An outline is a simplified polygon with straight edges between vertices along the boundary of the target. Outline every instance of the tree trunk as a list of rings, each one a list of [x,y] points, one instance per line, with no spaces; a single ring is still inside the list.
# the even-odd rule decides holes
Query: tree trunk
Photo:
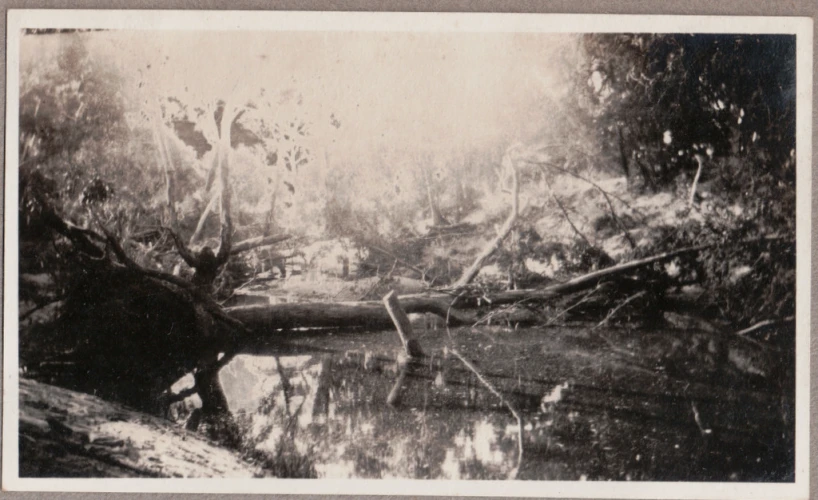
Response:
[[[626,149],[624,137],[621,127],[617,127],[618,137],[618,141],[620,157],[620,163],[626,178],[626,185],[629,189],[632,183],[631,180],[631,174],[629,166],[628,158],[628,154],[626,153]]]
[[[258,333],[281,329],[338,327],[353,327],[386,328],[393,326],[393,321],[383,303],[378,301],[315,303],[294,303],[232,307],[224,310],[228,315],[244,324]],[[445,318],[448,313],[451,325],[471,324],[475,319],[455,310],[449,311],[448,302],[454,298],[446,294],[438,294],[429,297],[407,296],[399,298],[406,313],[432,313]]]
[[[692,207],[694,203],[697,187],[702,171],[703,163],[703,159],[702,155],[696,154],[694,157],[698,164],[698,167],[693,181],[690,190],[688,203],[688,207]]]
[[[432,226],[439,226],[448,225],[448,223],[442,215],[440,211],[432,191],[432,185],[430,176],[427,170],[424,168],[422,170],[427,192],[427,196],[430,209],[430,213],[432,220]]]

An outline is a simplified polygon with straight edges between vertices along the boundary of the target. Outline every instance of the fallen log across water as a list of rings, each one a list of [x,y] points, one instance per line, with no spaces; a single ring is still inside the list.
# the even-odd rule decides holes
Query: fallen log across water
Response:
[[[240,321],[253,331],[260,332],[282,329],[335,327],[353,327],[388,328],[393,326],[392,319],[382,301],[364,301],[360,302],[338,302],[294,303],[232,307],[224,310],[232,318]],[[449,310],[449,303],[453,298],[446,294],[436,294],[427,297],[411,296],[400,297],[401,304],[407,313],[431,313],[445,318]],[[450,325],[461,325],[474,323],[475,318],[459,311],[451,311],[449,318]]]
[[[604,279],[627,273],[641,267],[671,259],[682,254],[700,251],[706,246],[687,248],[629,262],[580,276],[569,281],[538,289],[525,289],[488,293],[471,292],[466,288],[398,296],[400,303],[407,313],[432,313],[448,320],[450,326],[473,324],[478,317],[463,310],[481,304],[501,305],[522,302],[541,302],[593,287]],[[229,316],[241,322],[250,329],[260,333],[272,330],[300,328],[346,327],[388,328],[393,325],[392,319],[381,301],[352,302],[290,303],[232,307],[224,310]],[[457,296],[461,296],[460,300],[454,303]]]
[[[640,268],[667,261],[679,256],[696,253],[715,246],[709,244],[679,249],[631,261],[576,277],[566,282],[556,284],[539,289],[524,289],[485,293],[476,288],[467,286],[446,290],[436,290],[425,293],[404,295],[397,297],[406,313],[431,313],[447,319],[450,326],[471,325],[479,318],[470,310],[485,304],[495,306],[525,302],[529,303],[546,302],[573,293],[593,288],[603,281],[628,274]],[[292,303],[233,307],[225,309],[227,315],[241,322],[248,328],[262,335],[275,330],[302,328],[343,327],[389,328],[393,326],[392,319],[381,301]],[[778,235],[744,241],[779,240]],[[512,322],[526,322],[535,319],[530,317],[508,320]]]

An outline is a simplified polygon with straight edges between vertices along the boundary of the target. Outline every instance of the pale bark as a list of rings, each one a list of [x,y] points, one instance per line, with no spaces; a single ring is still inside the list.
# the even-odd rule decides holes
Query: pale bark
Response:
[[[206,221],[211,211],[215,209],[216,203],[220,197],[213,195],[205,208],[202,213],[195,229],[189,240],[188,245],[192,246],[198,239],[204,227]]]
[[[388,328],[394,324],[382,301],[365,301],[363,302],[338,302],[292,303],[233,307],[224,309],[229,316],[241,322],[258,334],[281,329],[343,327]],[[431,297],[418,297],[406,296],[399,298],[406,313],[432,313],[445,318],[449,308],[447,299],[451,300],[451,296],[443,294]],[[450,324],[454,325],[471,324],[475,319],[458,311],[451,311]]]
[[[413,329],[410,321],[407,315],[404,311],[398,298],[393,289],[383,299],[383,303],[395,326],[403,346],[406,355],[412,358],[417,358],[425,356],[419,343],[414,337]]]
[[[698,164],[698,166],[690,191],[688,203],[688,207],[692,207],[694,203],[697,186],[699,181],[703,166],[703,156],[697,154],[694,156]]]

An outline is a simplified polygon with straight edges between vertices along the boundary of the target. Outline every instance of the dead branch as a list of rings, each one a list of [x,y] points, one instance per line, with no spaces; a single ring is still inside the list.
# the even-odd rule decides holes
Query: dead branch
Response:
[[[462,309],[478,306],[478,301],[496,306],[513,303],[546,301],[597,286],[604,280],[688,253],[695,253],[716,245],[712,244],[680,249],[629,262],[583,275],[566,282],[539,289],[511,290],[488,294],[470,287],[403,295],[398,298],[404,310],[409,313],[431,313],[451,320],[446,324],[459,325],[469,325],[477,321],[473,314],[466,313]],[[239,306],[225,309],[226,313],[242,322],[260,335],[294,328],[343,327],[363,326],[370,328],[387,328],[393,326],[392,320],[380,301],[359,301],[355,302],[298,303]],[[452,308],[453,298],[458,304],[457,310]],[[776,236],[770,236],[762,239],[783,239]],[[759,241],[753,239],[745,242]]]
[[[627,240],[632,249],[636,249],[636,245],[629,232],[619,217],[613,204],[610,198],[611,194],[594,182],[571,172],[567,169],[545,162],[537,162],[536,164],[545,174],[545,167],[556,169],[562,172],[568,173],[590,184],[601,193],[607,204],[612,217]],[[620,198],[615,197],[627,207],[636,213],[636,211],[626,202]],[[570,224],[571,222],[567,217],[567,213],[560,203],[560,208],[562,208]],[[546,181],[550,191],[551,189],[550,184]],[[571,224],[575,231],[577,231],[575,227]],[[583,236],[586,242],[589,241]],[[552,191],[552,196],[556,199]]]
[[[597,329],[607,324],[610,319],[613,318],[616,313],[629,303],[645,295],[646,293],[645,291],[641,291],[628,297],[622,302],[610,311],[602,321],[592,328],[592,331]]]
[[[643,221],[648,218],[640,211],[632,206],[625,200],[619,196],[608,192],[605,190],[595,182],[587,178],[558,165],[549,162],[543,161],[524,160],[526,163],[537,166],[544,167],[542,166],[567,174],[589,184],[601,192],[605,192],[621,203],[635,214],[639,215]]]
[[[546,325],[550,325],[557,321],[556,320],[587,301],[603,287],[599,284],[583,296],[580,300],[568,307],[564,309],[557,314],[550,318],[546,323]]]
[[[383,301],[385,307],[394,323],[406,354],[410,358],[418,358],[425,356],[418,341],[414,337],[413,329],[409,319],[402,307],[394,290],[392,290],[384,296]]]
[[[19,321],[21,323],[28,318],[34,313],[46,307],[59,302],[65,300],[66,296],[62,296],[52,299],[36,305],[24,313],[20,314]]]
[[[160,271],[142,267],[140,266],[129,257],[117,240],[104,226],[100,225],[101,229],[106,236],[107,241],[114,254],[121,263],[127,268],[148,277],[169,283],[183,290],[197,302],[202,304],[208,312],[218,319],[239,331],[243,333],[249,333],[247,327],[240,321],[226,314],[218,304],[207,294],[201,291],[198,287],[176,276]]]
[[[698,167],[693,181],[690,190],[689,198],[688,203],[688,207],[692,207],[694,203],[697,186],[702,172],[703,164],[703,157],[699,154],[695,154],[694,157],[698,164]]]
[[[276,331],[300,328],[339,327],[352,327],[361,326],[369,328],[387,328],[395,326],[382,301],[358,302],[292,303],[239,306],[224,309],[226,313],[245,324],[259,335],[266,335]],[[427,297],[405,296],[400,298],[401,304],[406,313],[431,313],[445,318],[448,307],[448,294]],[[450,322],[455,325],[466,325],[474,322],[473,316],[457,311],[450,315]]]
[[[573,230],[575,234],[581,238],[588,246],[593,246],[588,239],[576,226],[571,219],[566,209],[563,204],[556,195],[553,190],[551,185],[548,181],[544,175],[543,179],[546,185],[550,195],[555,202],[562,213],[564,218]]]
[[[781,319],[775,319],[765,320],[757,323],[749,327],[736,332],[735,331],[735,335],[740,336],[746,336],[750,334],[754,333],[765,328],[783,325],[794,322],[795,318],[794,316],[789,316]]]
[[[396,263],[400,264],[402,266],[419,274],[421,278],[421,281],[425,281],[425,276],[426,272],[400,258],[391,252],[377,246],[373,245],[367,245],[367,248],[371,249],[388,256],[394,259]]]
[[[503,161],[512,176],[511,211],[499,233],[484,249],[473,263],[454,284],[455,288],[462,287],[472,282],[486,262],[500,247],[505,239],[511,232],[517,220],[519,213],[519,175],[508,152]]]
[[[525,298],[533,300],[548,300],[558,296],[589,288],[596,285],[603,279],[626,273],[642,267],[674,258],[681,255],[700,252],[718,245],[718,243],[713,243],[678,249],[616,265],[580,276],[566,282],[535,290],[510,290],[490,295],[491,303],[498,304],[515,302]],[[740,241],[734,244],[744,244],[762,241],[770,241],[786,239],[786,237],[773,235],[759,238],[752,238]]]
[[[625,226],[621,219],[618,215],[614,206],[607,192],[599,188],[600,192],[606,201],[610,211],[611,215],[622,233],[625,237],[629,244],[632,250],[636,248],[636,244],[627,228]]]
[[[91,230],[77,226],[72,223],[65,220],[57,214],[55,210],[41,197],[35,192],[34,196],[41,208],[41,213],[44,223],[61,235],[67,238],[82,252],[94,259],[101,259],[106,255],[102,249],[94,243],[96,242],[104,244],[105,240],[102,236]]]

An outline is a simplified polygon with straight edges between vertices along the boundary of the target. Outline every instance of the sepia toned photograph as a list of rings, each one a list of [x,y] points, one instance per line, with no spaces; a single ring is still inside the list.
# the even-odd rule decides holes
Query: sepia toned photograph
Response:
[[[756,490],[794,498],[807,495],[812,24],[804,19],[723,18],[694,23],[672,18],[623,18],[621,26],[599,16],[267,13],[78,12],[12,11],[8,32],[3,463],[4,490],[295,492],[421,494],[550,494],[728,498]]]

